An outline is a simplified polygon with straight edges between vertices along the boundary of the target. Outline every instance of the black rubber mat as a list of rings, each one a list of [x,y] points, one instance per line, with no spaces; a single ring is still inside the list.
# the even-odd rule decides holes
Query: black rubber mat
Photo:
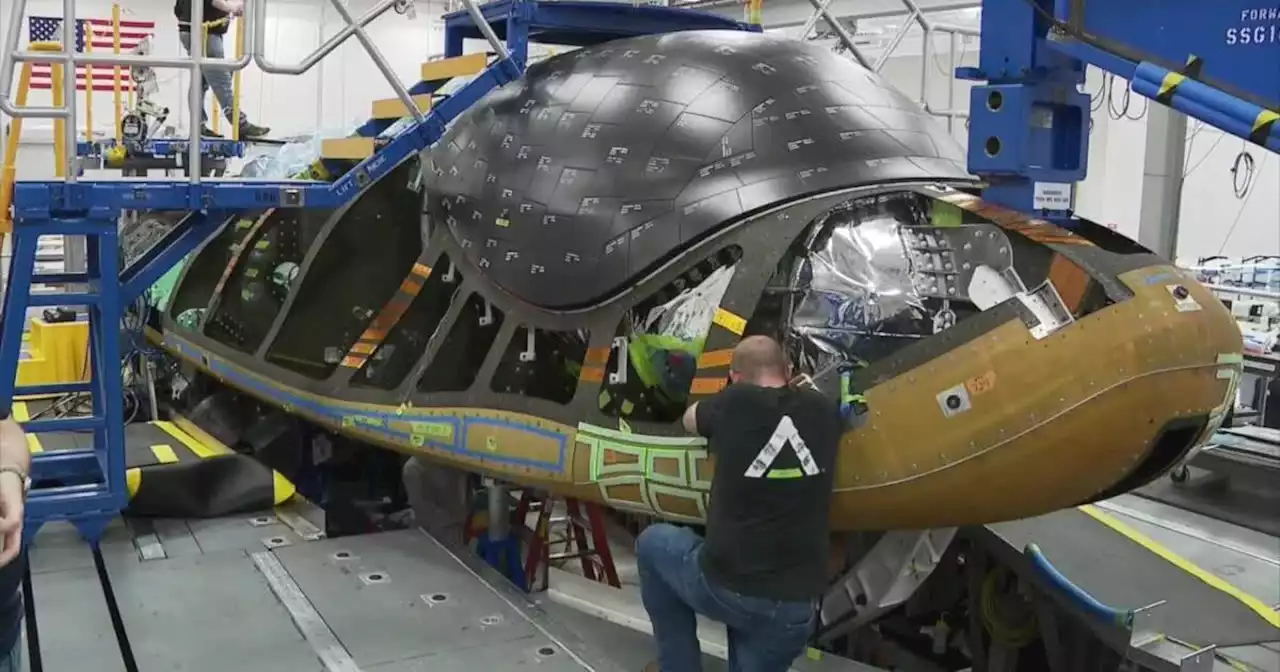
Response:
[[[1138,627],[1155,630],[1173,638],[1201,646],[1212,644],[1222,647],[1280,641],[1280,631],[1236,597],[1215,588],[1077,509],[1069,509],[1041,517],[989,526],[991,531],[1019,550],[1033,542],[1039,546],[1048,560],[1071,581],[1103,603],[1118,609],[1138,608],[1163,600],[1167,603],[1142,616]]]
[[[125,426],[126,452],[125,458],[131,494],[126,514],[139,517],[204,518],[268,509],[294,493],[293,486],[253,457],[232,452],[220,445],[206,446],[170,423],[133,423]],[[40,450],[47,452],[92,448],[92,434],[88,432],[37,433]],[[35,417],[49,403],[27,402],[27,413]]]

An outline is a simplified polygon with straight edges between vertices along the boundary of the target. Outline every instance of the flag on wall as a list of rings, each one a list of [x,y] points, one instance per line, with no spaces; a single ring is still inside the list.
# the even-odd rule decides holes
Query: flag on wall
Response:
[[[111,19],[90,18],[77,20],[75,51],[82,53],[86,51],[86,43],[91,46],[92,53],[111,53],[114,48],[113,23]],[[31,16],[29,20],[28,38],[32,42],[60,42],[62,38],[62,19],[58,17]],[[120,53],[127,53],[154,31],[155,23],[151,21],[121,21],[120,22]],[[52,89],[52,69],[49,63],[32,63],[31,89]],[[113,67],[100,65],[92,67],[92,86],[94,91],[113,91]],[[133,86],[128,67],[120,67],[121,90],[131,90]],[[80,65],[77,69],[77,90],[85,90],[88,66]]]

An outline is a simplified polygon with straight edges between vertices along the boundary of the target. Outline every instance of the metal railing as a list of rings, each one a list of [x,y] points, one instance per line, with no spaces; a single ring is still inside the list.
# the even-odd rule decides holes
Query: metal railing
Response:
[[[201,130],[197,115],[203,107],[202,75],[207,70],[240,71],[253,62],[265,73],[295,75],[304,73],[354,35],[415,120],[420,123],[425,119],[406,87],[395,74],[386,59],[363,28],[387,11],[410,0],[382,0],[358,19],[354,18],[342,0],[329,0],[347,25],[297,64],[282,65],[267,59],[265,27],[267,15],[267,0],[249,0],[250,9],[243,18],[241,33],[251,46],[248,52],[235,59],[206,59],[204,40],[192,39],[190,53],[184,57],[170,58],[151,55],[79,53],[73,47],[77,42],[76,0],[63,0],[62,49],[57,52],[22,51],[17,48],[28,0],[7,0],[11,5],[6,44],[10,45],[0,57],[0,110],[15,118],[42,118],[62,120],[63,143],[69,150],[63,158],[63,179],[69,183],[77,182],[77,147],[76,74],[78,66],[134,66],[185,69],[191,74],[188,100],[191,117],[187,164],[190,182],[197,185],[202,181]],[[17,106],[9,98],[16,66],[20,61],[60,64],[64,70],[62,104],[45,107]],[[501,59],[509,58],[509,51],[484,18],[475,0],[461,0],[483,35]],[[190,26],[204,26],[204,3],[192,2]]]
[[[955,107],[955,81],[949,81],[946,108],[941,110],[929,101],[930,71],[934,55],[933,42],[935,34],[946,34],[949,39],[948,72],[953,75],[958,65],[959,39],[964,36],[979,37],[980,31],[974,28],[937,22],[928,18],[915,0],[901,0],[907,11],[907,17],[882,50],[878,58],[873,63],[857,44],[848,29],[828,11],[833,0],[808,0],[816,8],[804,25],[799,40],[807,40],[819,20],[824,20],[841,43],[862,66],[879,73],[888,60],[898,49],[907,35],[914,26],[919,26],[923,34],[921,61],[920,88],[920,103],[928,114],[947,118],[948,132],[953,132],[956,119],[969,119],[968,109]],[[861,18],[855,12],[846,18]]]

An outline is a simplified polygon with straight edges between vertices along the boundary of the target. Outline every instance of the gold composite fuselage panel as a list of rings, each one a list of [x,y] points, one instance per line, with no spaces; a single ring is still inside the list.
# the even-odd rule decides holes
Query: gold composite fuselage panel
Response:
[[[1240,335],[1226,310],[1209,291],[1170,266],[1156,266],[1120,276],[1135,296],[1091,314],[1038,341],[1017,319],[866,391],[867,422],[843,436],[833,496],[831,527],[836,530],[921,528],[986,523],[1032,516],[1082,503],[1116,485],[1150,456],[1163,429],[1175,420],[1203,418],[1223,409],[1239,371]],[[318,397],[287,387],[202,350],[170,331],[162,339],[167,348],[231,385],[311,419],[370,442],[487,475],[633,511],[694,523],[705,518],[714,463],[700,439],[639,434],[584,424],[575,427],[519,413],[490,409],[394,407]],[[965,390],[965,411],[945,414],[942,392]],[[1174,287],[1185,287],[1190,301],[1174,296]]]

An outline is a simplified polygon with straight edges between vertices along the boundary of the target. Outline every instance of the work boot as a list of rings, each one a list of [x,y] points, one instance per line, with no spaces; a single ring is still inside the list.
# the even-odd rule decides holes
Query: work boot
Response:
[[[246,139],[263,138],[269,134],[270,130],[268,127],[259,126],[255,124],[245,121],[240,128],[240,139]]]
[[[222,138],[222,135],[214,131],[206,125],[201,127],[201,137],[208,138]]]

